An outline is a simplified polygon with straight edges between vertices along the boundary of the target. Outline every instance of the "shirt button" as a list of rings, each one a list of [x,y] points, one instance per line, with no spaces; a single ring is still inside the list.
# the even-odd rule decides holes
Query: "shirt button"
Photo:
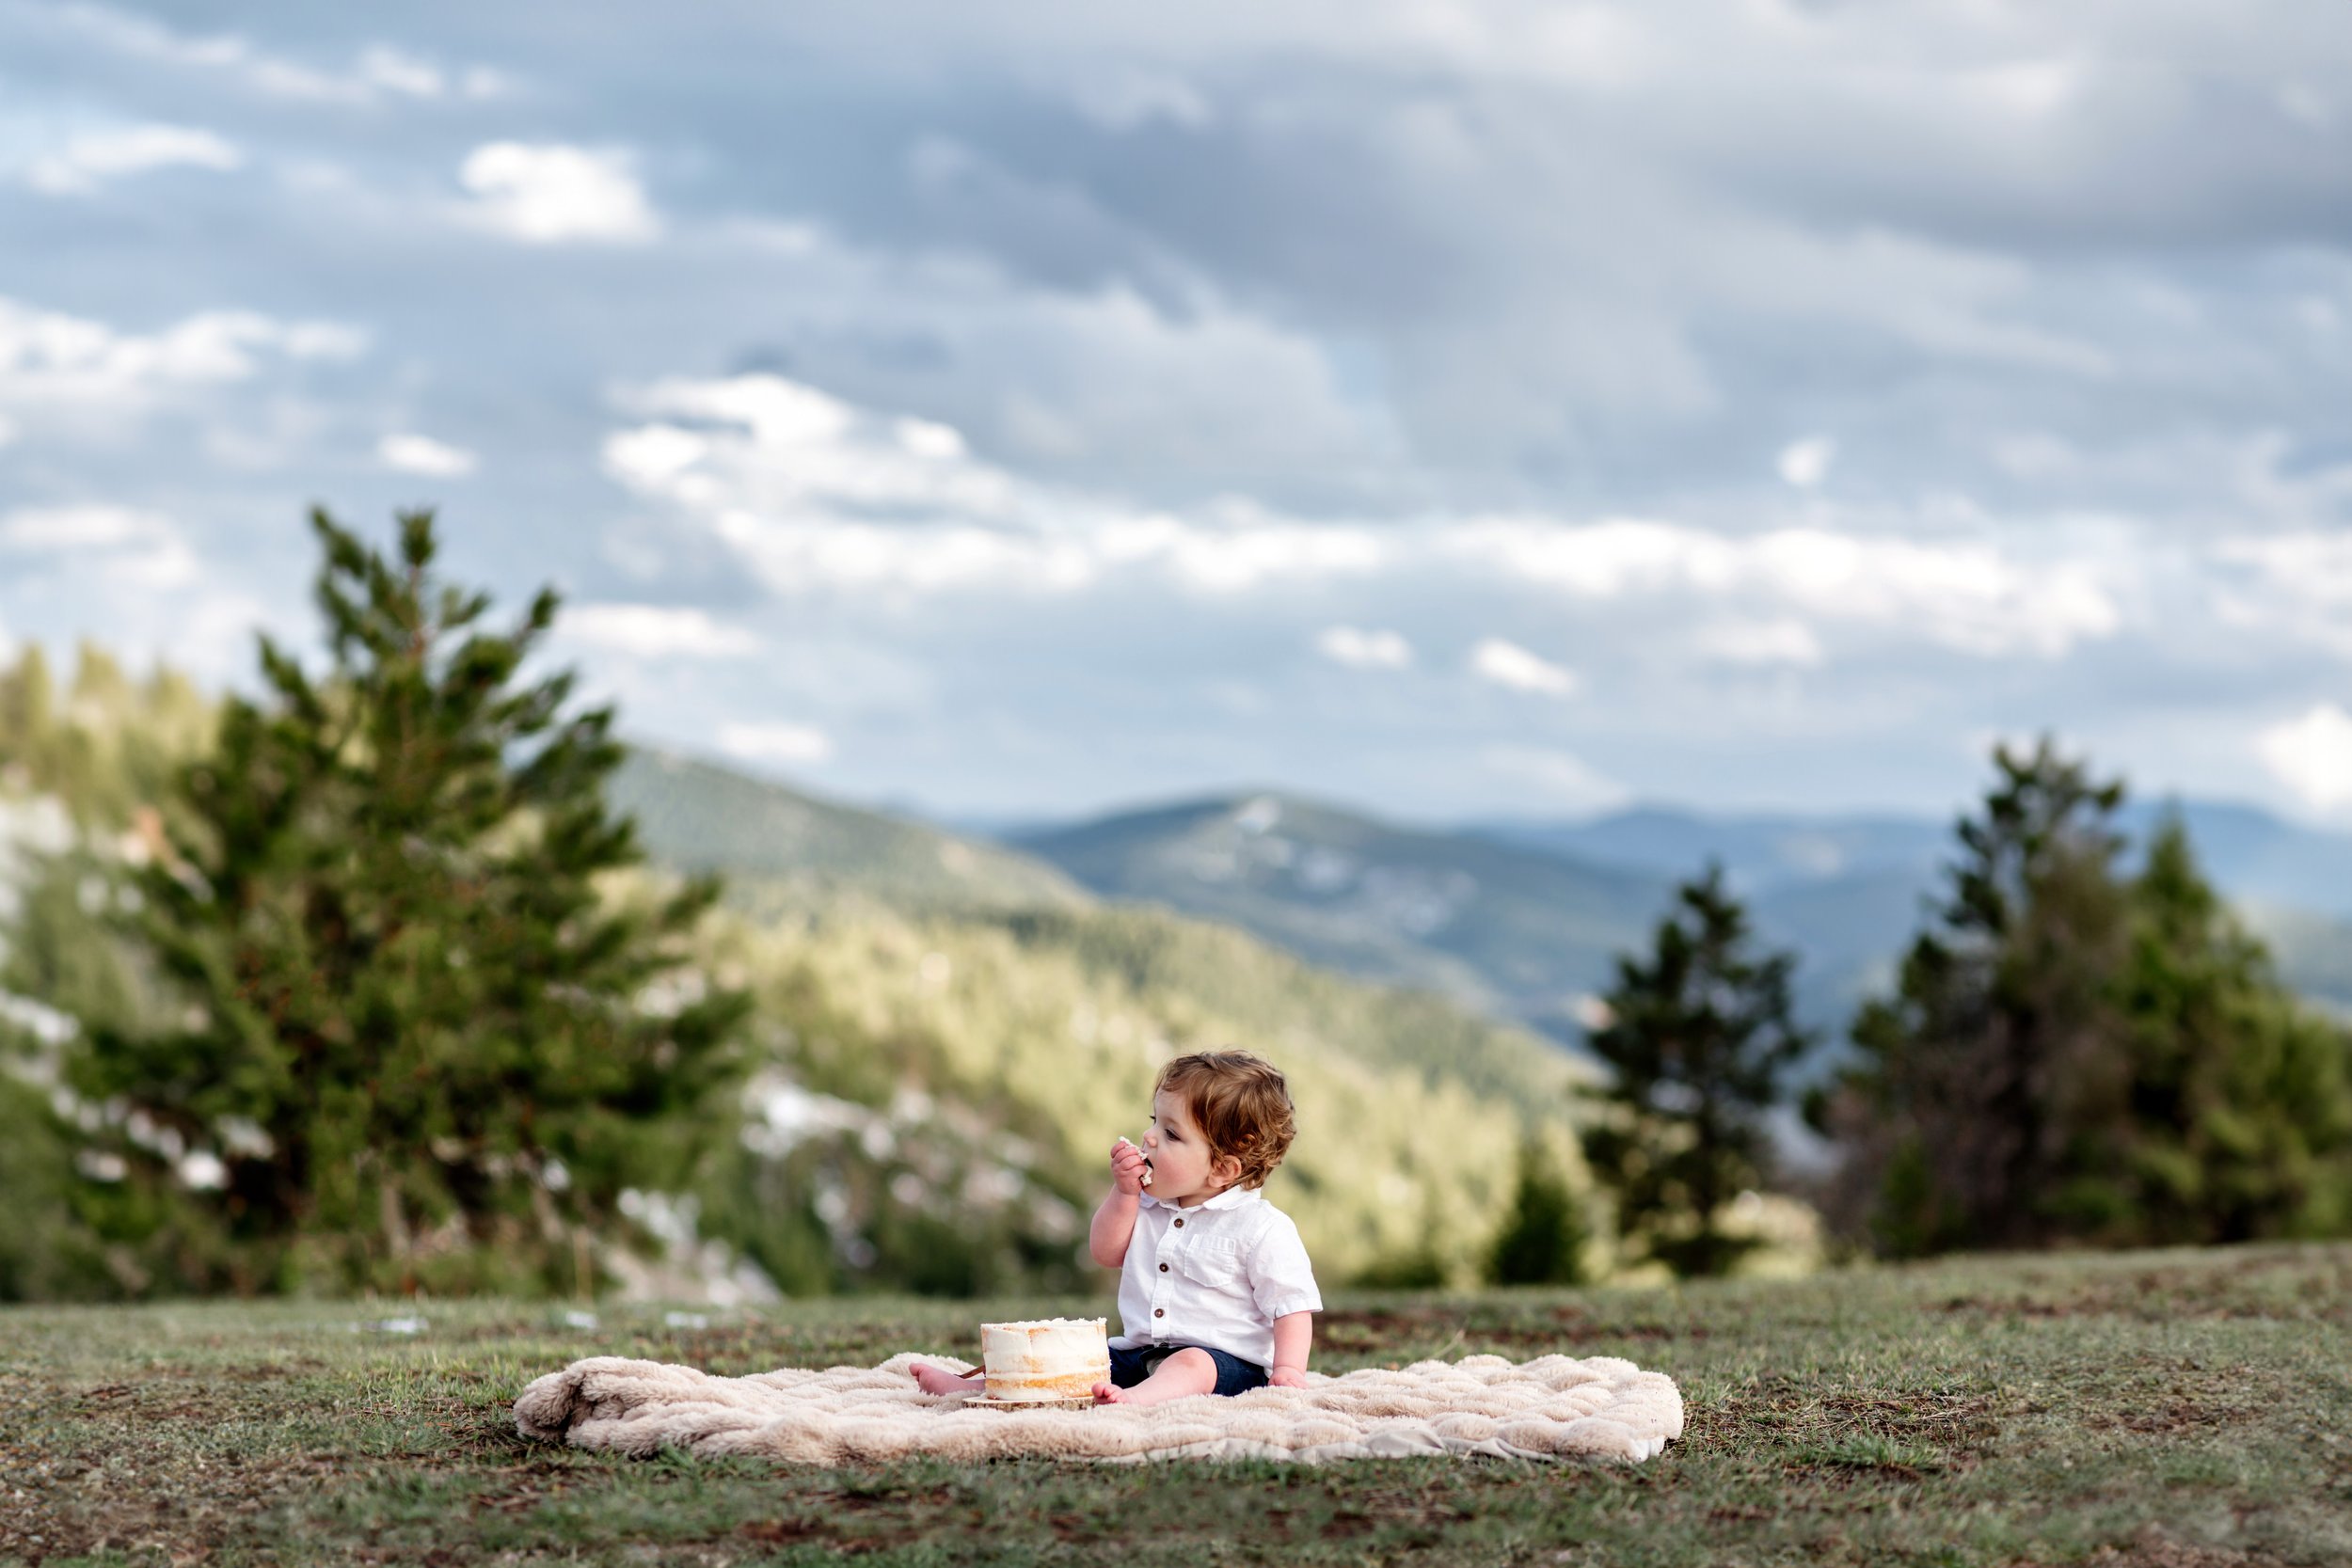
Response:
[[[1165,1318],[1165,1308],[1156,1308],[1154,1311],[1154,1318]]]
[[[1158,1265],[1159,1272],[1165,1273],[1169,1272],[1169,1265],[1164,1262]]]
[[[1184,1227],[1184,1222],[1181,1217],[1173,1221],[1175,1228],[1180,1228]]]

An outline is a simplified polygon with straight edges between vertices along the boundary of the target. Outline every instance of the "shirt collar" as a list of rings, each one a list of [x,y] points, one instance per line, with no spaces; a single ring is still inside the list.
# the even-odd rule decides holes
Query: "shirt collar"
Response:
[[[1262,1200],[1262,1194],[1257,1190],[1237,1184],[1195,1206],[1193,1212],[1236,1208],[1248,1203]],[[1144,1202],[1154,1207],[1166,1208],[1178,1212],[1186,1212],[1180,1205],[1164,1202],[1150,1193],[1141,1194]]]

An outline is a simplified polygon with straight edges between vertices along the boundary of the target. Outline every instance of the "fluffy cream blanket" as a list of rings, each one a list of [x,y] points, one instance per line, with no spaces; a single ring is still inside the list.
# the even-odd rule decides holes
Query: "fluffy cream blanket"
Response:
[[[1547,1356],[1521,1364],[1490,1354],[1310,1378],[1305,1389],[1261,1388],[1234,1398],[1195,1397],[1147,1409],[1115,1406],[1014,1411],[966,1407],[965,1400],[922,1394],[906,1370],[917,1358],[966,1371],[970,1365],[952,1357],[902,1354],[873,1369],[786,1370],[739,1378],[715,1377],[690,1368],[616,1357],[587,1358],[532,1383],[516,1402],[515,1416],[524,1435],[643,1455],[666,1446],[708,1455],[741,1454],[831,1465],[870,1464],[923,1453],[963,1462],[1024,1456],[1131,1462],[1176,1458],[1266,1458],[1313,1463],[1350,1458],[1445,1454],[1558,1460],[1576,1456],[1647,1460],[1683,1430],[1682,1402],[1673,1380],[1618,1358]]]

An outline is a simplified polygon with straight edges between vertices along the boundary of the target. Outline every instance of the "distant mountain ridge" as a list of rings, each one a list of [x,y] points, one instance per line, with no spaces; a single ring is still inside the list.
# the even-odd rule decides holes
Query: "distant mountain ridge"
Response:
[[[758,901],[825,900],[850,893],[912,911],[1080,907],[1091,901],[1082,889],[1050,865],[993,843],[958,836],[928,824],[833,801],[671,751],[635,748],[607,783],[607,799],[613,807],[637,818],[639,840],[654,862],[687,872],[720,872]]]
[[[1617,955],[1645,946],[1677,883],[1716,860],[1746,899],[1764,941],[1798,949],[1799,1013],[1835,1046],[1857,1003],[1890,984],[1898,957],[1944,891],[1952,824],[1889,815],[1712,816],[1652,806],[1582,822],[1489,821],[1456,830],[1393,825],[1359,812],[1267,790],[1160,805],[1011,834],[1010,844],[1053,863],[1102,897],[1152,901],[1199,916],[1229,921],[1324,964],[1371,978],[1436,989],[1579,1044],[1591,996],[1612,983]],[[2324,1004],[2352,1009],[2352,838],[2300,828],[2247,806],[2134,800],[2120,815],[2120,826],[2137,844],[2165,812],[2181,814],[2210,876],[2273,943],[2286,981]]]
[[[1529,847],[1678,879],[1693,875],[1709,860],[1720,861],[1733,882],[1748,896],[1779,887],[1893,871],[1930,871],[1951,839],[1949,825],[1923,817],[1887,816],[1816,818],[1788,815],[1719,816],[1648,805],[1588,820],[1496,819],[1465,823],[1461,832],[1493,842]]]
[[[1952,852],[1952,821],[1885,814],[1811,817],[1789,814],[1710,815],[1654,806],[1625,811],[1588,820],[1497,819],[1467,824],[1464,831],[1490,840],[1567,854],[1583,860],[1680,878],[1716,858],[1744,893],[1756,894],[1789,885],[1897,871],[1931,879]],[[2118,814],[2119,827],[2135,842],[2144,842],[2157,821],[2170,812],[2181,816],[2207,872],[2233,900],[2308,911],[2340,920],[2352,920],[2352,836],[2296,826],[2254,806],[2230,802],[2129,798]]]
[[[1603,866],[1464,834],[1395,826],[1332,805],[1268,790],[1177,803],[1013,837],[1013,846],[1050,863],[1102,897],[1152,901],[1195,916],[1230,922],[1324,965],[1363,976],[1443,990],[1470,1005],[1529,1022],[1571,1039],[1579,1003],[1606,982],[1612,955],[1639,940],[1670,894],[1670,881],[1649,871]]]
[[[1710,816],[1653,806],[1579,823],[1486,822],[1470,830],[1482,837],[1627,866],[1686,875],[1713,857],[1750,900],[1764,933],[1801,948],[1800,994],[1816,1020],[1838,1019],[1866,994],[1891,983],[1893,962],[1927,908],[1943,898],[1954,840],[1952,823],[1889,816],[1812,818],[1789,815]],[[2269,947],[2284,982],[2320,1005],[2352,1013],[2352,836],[2297,825],[2243,803],[2129,798],[2117,815],[2118,826],[2135,847],[2145,843],[2160,820],[2177,814],[2207,875]]]

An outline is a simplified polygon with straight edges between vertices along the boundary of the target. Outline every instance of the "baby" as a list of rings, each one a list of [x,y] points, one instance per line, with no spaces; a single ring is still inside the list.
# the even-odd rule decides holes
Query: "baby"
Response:
[[[1118,1300],[1123,1333],[1110,1341],[1111,1380],[1095,1386],[1095,1401],[1146,1405],[1199,1394],[1235,1395],[1262,1386],[1304,1387],[1313,1314],[1323,1306],[1296,1226],[1257,1192],[1295,1135],[1293,1109],[1281,1073],[1252,1053],[1230,1051],[1187,1054],[1166,1065],[1155,1085],[1152,1118],[1140,1148],[1120,1137],[1110,1151],[1112,1187],[1093,1217],[1088,1244],[1096,1262],[1122,1270]],[[984,1381],[919,1363],[912,1369],[920,1386],[933,1394],[978,1392]]]

